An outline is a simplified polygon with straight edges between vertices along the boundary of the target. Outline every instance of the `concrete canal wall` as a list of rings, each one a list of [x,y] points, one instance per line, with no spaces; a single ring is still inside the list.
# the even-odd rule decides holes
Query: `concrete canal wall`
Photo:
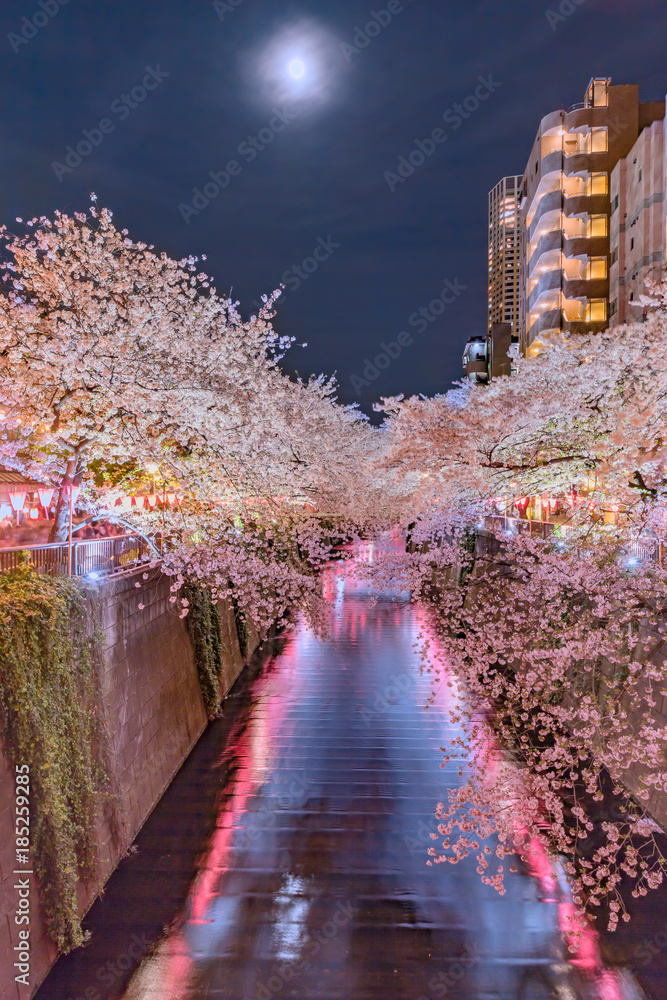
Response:
[[[155,569],[144,580],[142,571],[101,584],[101,622],[104,634],[104,701],[109,723],[112,751],[126,825],[120,850],[113,842],[105,821],[100,820],[97,832],[100,875],[95,884],[80,887],[81,912],[88,910],[208,723],[192,647],[185,624],[170,602],[170,580]],[[0,1000],[28,1000],[58,956],[41,913],[35,880],[30,878],[30,988],[15,983],[19,928],[14,919],[18,903],[14,826],[14,778],[4,754],[0,753]],[[220,685],[221,698],[228,692],[244,666],[232,606],[219,604],[223,647],[223,670]],[[248,655],[258,646],[260,638],[251,627]]]

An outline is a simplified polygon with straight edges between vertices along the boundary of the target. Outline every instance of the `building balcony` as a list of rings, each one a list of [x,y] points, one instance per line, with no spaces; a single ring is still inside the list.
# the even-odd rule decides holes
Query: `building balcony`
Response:
[[[532,344],[535,340],[561,331],[563,324],[562,312],[560,307],[542,311],[529,327],[527,333],[527,345]]]
[[[561,290],[563,281],[562,271],[561,272],[560,268],[541,274],[535,286],[528,297],[528,308],[531,313],[534,310],[543,298],[550,293]]]
[[[546,193],[541,198],[538,204],[528,231],[528,237],[530,242],[536,242],[534,234],[540,230],[540,223],[543,219],[546,224],[546,229],[550,231],[553,227],[549,224],[548,216],[552,213],[559,219],[562,208],[562,193],[560,189],[556,189]]]
[[[558,228],[550,231],[541,236],[531,255],[527,259],[527,263],[530,268],[531,263],[534,267],[544,253],[555,250],[560,250],[563,239],[562,231]]]
[[[591,299],[604,299],[608,298],[609,290],[609,284],[608,279],[598,279],[588,280],[584,278],[578,279],[564,280],[563,289],[567,299],[578,299],[582,298]]]
[[[541,176],[544,177],[549,174],[559,174],[563,172],[564,166],[564,156],[560,146],[557,151],[547,152],[541,160]]]
[[[594,195],[578,194],[564,198],[564,213],[567,218],[579,216],[584,214],[593,215],[609,215],[610,207],[609,195]]]
[[[608,238],[604,237],[588,237],[584,235],[574,236],[568,236],[566,232],[564,240],[564,252],[566,257],[592,257],[607,256],[609,251],[609,245]]]

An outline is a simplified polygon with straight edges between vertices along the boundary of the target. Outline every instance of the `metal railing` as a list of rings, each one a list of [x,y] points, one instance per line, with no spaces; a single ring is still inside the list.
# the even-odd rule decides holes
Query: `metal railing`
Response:
[[[99,578],[119,574],[156,558],[155,551],[148,539],[135,534],[72,542],[72,575]],[[69,562],[69,545],[60,543],[34,546],[25,545],[0,549],[0,572],[7,572],[27,564],[39,572],[55,575],[67,575]]]

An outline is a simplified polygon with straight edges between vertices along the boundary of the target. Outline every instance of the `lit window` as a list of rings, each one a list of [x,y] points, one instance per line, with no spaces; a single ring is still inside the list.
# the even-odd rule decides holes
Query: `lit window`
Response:
[[[589,259],[587,270],[587,280],[605,279],[607,276],[607,259],[604,257],[595,257]]]
[[[589,106],[598,107],[608,107],[608,81],[605,79],[596,79],[591,82],[587,96],[587,102]]]
[[[587,187],[587,194],[592,196],[597,195],[604,195],[608,194],[608,173],[598,172],[600,173],[592,173],[589,177]]]
[[[592,323],[603,322],[607,320],[607,299],[591,299],[586,306],[586,322]]]
[[[606,237],[608,234],[608,221],[606,215],[593,215],[589,217],[587,229],[587,235],[589,238],[598,237]]]
[[[590,143],[590,150],[592,153],[608,151],[608,131],[606,127],[602,128],[594,128],[591,130]]]

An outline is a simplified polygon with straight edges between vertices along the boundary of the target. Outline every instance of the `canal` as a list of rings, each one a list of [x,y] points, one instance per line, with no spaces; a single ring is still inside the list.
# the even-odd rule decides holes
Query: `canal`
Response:
[[[374,596],[340,564],[331,568],[327,582],[331,622],[330,636],[322,642],[302,623],[244,675],[225,703],[224,716],[209,727],[87,918],[89,945],[60,960],[38,993],[39,1000],[378,1000],[436,1000],[447,995],[462,1000],[623,1000],[667,996],[659,956],[642,977],[627,961],[604,964],[609,948],[592,933],[569,951],[561,926],[567,905],[567,888],[550,862],[507,876],[505,896],[481,883],[473,856],[456,865],[426,866],[437,804],[460,779],[456,760],[442,768],[442,748],[453,733],[449,713],[455,689],[440,685],[430,708],[424,710],[434,682],[422,669],[416,646],[425,613],[400,595]],[[654,903],[619,949],[626,958],[667,923],[667,908],[659,924]]]

